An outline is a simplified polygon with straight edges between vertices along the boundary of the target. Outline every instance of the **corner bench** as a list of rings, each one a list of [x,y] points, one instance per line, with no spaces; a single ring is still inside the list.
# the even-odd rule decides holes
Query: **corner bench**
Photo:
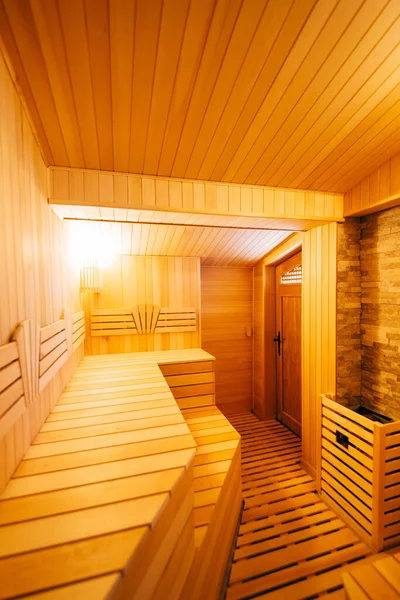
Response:
[[[196,590],[203,588],[212,556],[206,550],[215,546],[220,530],[217,513],[232,501],[232,488],[225,493],[225,481],[237,481],[237,451],[219,455],[235,448],[222,448],[224,434],[239,447],[239,435],[227,430],[228,423],[215,407],[208,405],[200,409],[187,410],[185,419],[158,365],[215,361],[201,349],[159,352],[85,357],[8,484],[0,499],[0,598],[23,597],[39,599],[86,600],[136,598],[180,598],[183,588],[189,592],[184,598],[194,598]],[[230,460],[235,469],[226,464],[225,476],[211,481],[205,473],[224,460]],[[202,582],[193,575],[195,563],[200,570]],[[200,519],[198,509],[209,507]],[[215,484],[220,491],[207,495]],[[203,384],[183,381],[185,385],[199,386]],[[222,581],[220,577],[212,584],[217,587]],[[203,402],[208,394],[199,393]]]

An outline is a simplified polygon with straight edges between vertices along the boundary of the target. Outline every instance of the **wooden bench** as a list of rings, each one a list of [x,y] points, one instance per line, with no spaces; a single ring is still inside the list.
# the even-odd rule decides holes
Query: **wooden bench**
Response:
[[[219,538],[225,539],[223,555],[227,556],[236,524],[232,516],[222,522],[227,532],[221,537],[220,519],[235,500],[233,490],[237,477],[239,437],[215,407],[202,408],[203,414],[186,412],[191,432],[157,364],[188,364],[197,360],[207,362],[214,359],[202,350],[173,351],[85,357],[16,471],[0,499],[0,598],[22,597],[75,599],[178,598],[197,563],[200,575],[189,585],[187,598],[197,597],[208,576],[212,580],[217,598],[226,564],[220,557]],[[217,544],[218,548],[218,578],[214,572],[213,554]],[[214,468],[225,470],[213,481],[209,476]]]
[[[194,462],[194,505],[195,543],[196,553],[192,568],[184,590],[183,598],[214,600],[219,598],[242,506],[241,471],[240,436],[217,407],[203,407],[183,411],[183,415],[196,442],[197,446]]]

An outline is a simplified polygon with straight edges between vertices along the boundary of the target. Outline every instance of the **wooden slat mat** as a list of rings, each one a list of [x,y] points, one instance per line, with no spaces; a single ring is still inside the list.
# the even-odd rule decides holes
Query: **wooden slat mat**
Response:
[[[329,600],[345,598],[341,575],[351,562],[373,555],[371,549],[331,511],[316,493],[314,480],[300,467],[301,443],[298,437],[276,421],[262,422],[249,412],[238,415],[230,415],[229,420],[241,435],[242,445],[242,476],[244,507],[227,592],[227,600],[236,600],[255,597],[279,600],[309,599],[322,597],[329,593]]]

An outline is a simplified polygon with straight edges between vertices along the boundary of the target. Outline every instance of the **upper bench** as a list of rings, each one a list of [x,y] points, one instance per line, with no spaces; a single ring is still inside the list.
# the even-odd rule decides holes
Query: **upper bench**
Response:
[[[165,589],[178,591],[183,585],[194,557],[193,488],[193,460],[197,446],[170,389],[177,395],[179,405],[189,406],[196,401],[212,404],[214,399],[214,357],[199,349],[85,357],[14,474],[0,499],[0,598],[38,594],[34,598],[71,600],[103,598],[162,598]],[[182,562],[182,544],[186,545],[185,558]]]

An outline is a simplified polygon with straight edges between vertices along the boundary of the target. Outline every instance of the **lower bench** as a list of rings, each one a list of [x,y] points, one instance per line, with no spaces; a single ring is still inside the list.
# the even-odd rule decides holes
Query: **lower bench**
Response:
[[[194,486],[195,558],[182,595],[182,599],[201,600],[214,600],[219,599],[238,523],[242,504],[240,436],[222,413],[214,406],[181,411],[196,442],[197,446],[194,462]]]
[[[203,359],[202,350],[140,356],[131,354],[85,357],[14,474],[0,499],[0,599],[31,598],[38,600],[120,600],[217,599],[221,588],[241,505],[240,468],[240,437],[215,406],[184,410],[184,418],[158,365],[163,362],[192,362]]]

